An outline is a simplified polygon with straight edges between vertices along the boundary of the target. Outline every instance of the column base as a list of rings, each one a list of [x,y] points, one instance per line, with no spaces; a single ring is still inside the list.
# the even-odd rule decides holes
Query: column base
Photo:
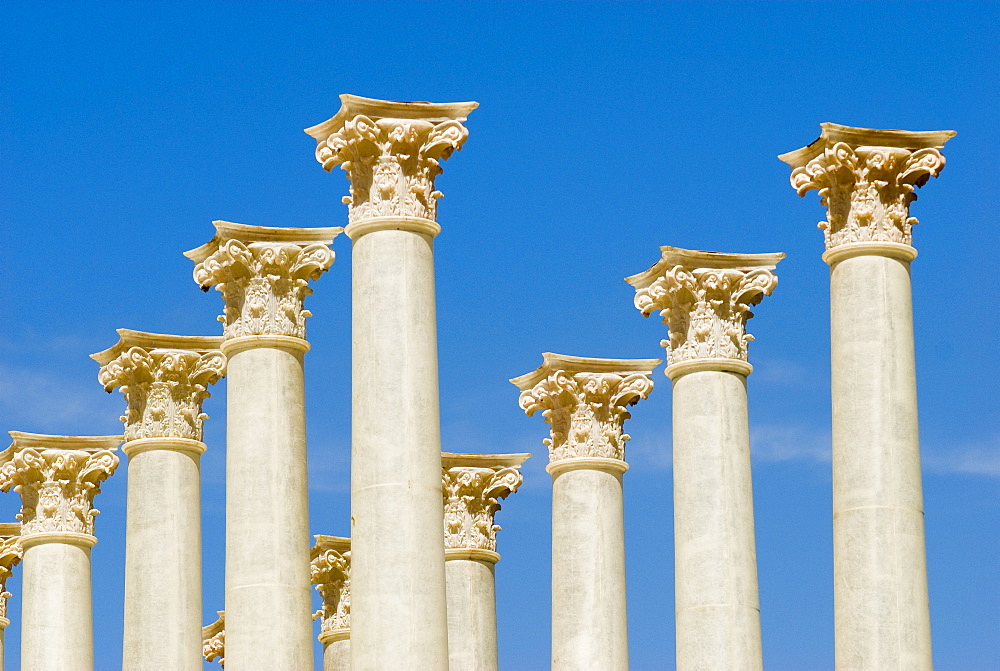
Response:
[[[303,354],[310,350],[310,344],[305,339],[293,336],[275,335],[255,335],[251,336],[241,336],[224,341],[219,349],[225,357],[230,357],[242,351],[260,348],[271,348],[289,351],[294,354]]]
[[[396,216],[372,217],[371,218],[349,223],[345,229],[345,234],[353,241],[368,233],[384,230],[396,230],[413,232],[433,238],[441,232],[441,226],[432,220],[416,217]]]
[[[445,561],[456,560],[469,560],[480,561],[486,563],[496,564],[500,560],[501,555],[494,551],[484,549],[470,548],[447,548],[445,551]]]
[[[121,448],[123,453],[130,458],[140,453],[156,450],[162,450],[186,453],[196,457],[204,453],[208,447],[201,441],[191,439],[175,437],[152,437],[128,441]]]
[[[629,466],[625,461],[618,459],[598,457],[572,457],[550,462],[546,467],[546,471],[555,477],[562,473],[581,469],[594,470],[616,474],[622,474],[628,470]]]
[[[859,242],[839,245],[828,250],[822,255],[822,260],[831,266],[848,258],[865,255],[881,256],[898,259],[905,262],[909,262],[915,259],[918,253],[916,249],[910,245],[890,242]]]
[[[87,549],[93,547],[97,542],[97,538],[90,534],[75,532],[64,532],[53,531],[49,532],[40,532],[27,534],[22,536],[20,542],[24,550],[34,546],[51,543],[60,543],[78,546]]]
[[[666,376],[672,380],[689,373],[707,371],[731,372],[746,377],[753,371],[753,366],[747,362],[740,359],[724,358],[706,358],[704,359],[692,359],[668,365],[664,371]]]

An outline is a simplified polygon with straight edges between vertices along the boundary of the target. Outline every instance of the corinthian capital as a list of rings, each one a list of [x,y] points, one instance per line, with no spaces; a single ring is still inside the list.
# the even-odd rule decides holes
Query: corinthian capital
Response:
[[[20,542],[20,523],[1,523],[0,528],[0,630],[7,625],[7,599],[12,596],[6,589],[6,581],[12,574],[13,569],[21,560],[23,552]]]
[[[912,245],[912,227],[919,222],[909,215],[909,204],[917,198],[915,189],[925,184],[931,176],[937,177],[946,162],[940,150],[955,133],[951,131],[915,132],[858,128],[823,122],[820,139],[803,148],[778,157],[792,167],[791,184],[802,197],[811,189],[818,190],[822,203],[827,209],[827,219],[818,225],[824,232],[826,250],[845,244],[874,242]]]
[[[316,158],[328,172],[340,163],[351,183],[349,195],[342,200],[349,205],[349,220],[351,224],[379,217],[410,217],[434,221],[436,217],[436,201],[444,194],[434,189],[434,179],[443,172],[440,163],[462,147],[469,133],[461,123],[478,104],[474,102],[437,104],[424,102],[396,102],[341,95],[342,107],[334,117],[305,131],[317,141]]]
[[[93,508],[93,499],[100,491],[100,484],[116,470],[119,460],[113,452],[122,440],[122,436],[106,436],[88,437],[44,435],[10,431],[14,443],[0,455],[0,491],[18,491],[22,499],[22,511],[18,518],[22,523],[21,536],[27,537],[33,534],[48,532],[65,532],[94,535],[94,518],[99,512]]]
[[[108,393],[120,386],[127,400],[127,412],[121,419],[125,425],[125,440],[170,437],[202,441],[203,420],[208,417],[202,411],[202,402],[209,397],[208,386],[217,382],[224,375],[226,360],[218,349],[223,337],[207,337],[164,335],[119,329],[119,341],[113,347],[91,356],[102,366],[97,377]]]
[[[203,648],[203,656],[207,662],[217,661],[223,669],[224,668],[225,658],[225,611],[217,611],[218,619],[213,623],[202,628]]]
[[[214,284],[223,295],[226,310],[218,320],[224,324],[225,339],[247,336],[288,336],[305,339],[305,319],[312,315],[303,305],[305,297],[313,292],[307,282],[316,279],[332,265],[335,253],[328,247],[343,228],[282,228],[244,225],[221,221],[215,221],[216,234],[210,242],[184,254],[196,263],[194,279],[205,292]]]
[[[745,363],[748,358],[748,344],[754,337],[745,331],[746,321],[754,316],[749,307],[757,304],[777,286],[777,277],[772,271],[785,255],[781,253],[746,255],[685,250],[664,246],[661,250],[661,258],[651,269],[625,279],[636,289],[635,305],[645,317],[658,310],[669,330],[669,339],[660,343],[666,348],[669,366],[696,360],[732,360]],[[750,373],[749,364],[736,366],[744,373]]]
[[[518,489],[524,479],[519,468],[530,455],[526,453],[493,455],[442,453],[445,545],[446,550],[483,550],[496,553],[496,532],[502,528],[495,524],[495,513],[501,508],[500,501]]]
[[[345,632],[350,629],[350,591],[351,543],[349,538],[320,535],[315,535],[316,542],[311,551],[311,561],[310,570],[312,583],[322,597],[323,605],[322,609],[314,614],[313,619],[321,619],[321,639]]]
[[[649,374],[662,361],[641,359],[606,359],[586,358],[544,353],[542,366],[533,372],[510,380],[521,390],[519,405],[530,416],[540,409],[550,428],[550,437],[542,442],[549,447],[550,462],[581,458],[603,458],[624,461],[625,443],[631,438],[623,432],[623,423],[630,415],[625,408],[647,397],[654,386]]]

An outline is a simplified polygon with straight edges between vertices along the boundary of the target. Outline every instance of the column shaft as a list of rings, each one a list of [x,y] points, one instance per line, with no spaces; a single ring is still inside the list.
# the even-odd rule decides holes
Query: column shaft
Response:
[[[346,637],[324,642],[323,665],[323,671],[349,671],[351,667],[351,655],[350,636]]]
[[[556,473],[553,480],[552,521],[552,669],[568,671],[628,669],[623,500],[621,472],[609,472],[588,467]]]
[[[222,347],[228,358],[226,565],[226,663],[228,671],[259,669],[304,669],[312,667],[312,637],[309,556],[303,354],[308,345],[303,340],[285,337],[287,348],[273,344],[279,337],[253,336],[228,340]]]
[[[835,262],[831,268],[831,334],[834,515],[834,550],[836,662],[837,669],[932,669],[919,446],[910,277],[908,261],[876,255],[862,255]]]
[[[703,370],[680,375],[673,380],[673,453],[677,667],[680,671],[699,669],[758,670],[762,668],[761,638],[754,533],[746,378],[737,373],[714,370]]]
[[[498,654],[494,563],[490,561],[454,558],[446,561],[449,663],[449,671],[496,671],[498,667]]]
[[[23,598],[21,632],[21,671],[92,671],[94,667],[93,642],[91,568],[90,548],[93,538],[79,534],[81,542],[36,538],[26,544],[22,566],[22,588]]]
[[[448,658],[435,305],[432,237],[403,230],[379,230],[358,236],[353,243],[352,564],[351,665],[360,670],[392,668],[448,669]]]

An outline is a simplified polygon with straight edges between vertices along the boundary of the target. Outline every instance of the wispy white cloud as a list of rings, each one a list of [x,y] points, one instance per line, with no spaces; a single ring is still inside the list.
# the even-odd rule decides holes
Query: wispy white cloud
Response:
[[[925,445],[922,456],[923,468],[929,472],[943,474],[964,474],[1000,478],[1000,435],[993,438],[954,446],[944,446],[936,444]]]
[[[758,424],[751,427],[751,453],[753,458],[760,461],[779,462],[795,460],[826,464],[831,462],[831,437],[829,431],[799,424]]]
[[[108,433],[122,430],[117,420],[124,410],[124,401],[119,393],[110,398],[100,388],[96,380],[96,372],[92,379],[85,380],[69,375],[60,375],[48,370],[40,370],[0,363],[0,413],[7,429],[54,433],[84,434],[89,432]]]

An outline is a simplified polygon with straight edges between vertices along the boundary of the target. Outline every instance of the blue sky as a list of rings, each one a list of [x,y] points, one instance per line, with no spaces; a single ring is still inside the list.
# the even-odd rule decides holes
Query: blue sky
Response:
[[[831,669],[833,659],[829,381],[828,269],[822,261],[821,209],[815,192],[800,200],[788,184],[789,168],[774,157],[815,140],[823,121],[870,127],[959,131],[946,148],[947,168],[918,194],[913,280],[934,656],[939,669],[987,669],[1000,657],[1000,442],[998,362],[996,153],[1000,8],[989,3],[538,3],[304,3],[20,4],[0,4],[0,214],[4,263],[0,265],[0,424],[4,430],[81,434],[117,433],[124,399],[101,391],[90,354],[114,344],[116,327],[180,334],[219,334],[220,296],[199,292],[183,252],[210,239],[213,219],[277,226],[344,225],[347,179],[321,170],[304,129],[335,114],[340,93],[401,100],[478,101],[466,147],[445,163],[436,247],[443,449],[456,452],[533,452],[522,487],[499,512],[498,602],[502,669],[548,669],[549,501],[541,418],[524,418],[509,378],[535,369],[544,350],[582,356],[662,358],[666,326],[639,316],[623,278],[652,266],[661,245],[736,252],[787,252],[776,291],[755,310],[749,384],[758,554],[765,664],[769,669]],[[653,394],[634,408],[625,480],[631,660],[635,670],[674,668],[670,385],[659,369]],[[343,237],[334,244],[338,259],[310,297],[308,384],[311,525],[315,533],[348,533],[350,409],[350,245]],[[94,566],[97,669],[120,666],[126,471],[124,465],[100,494]],[[206,401],[208,451],[203,460],[205,623],[223,606],[225,383]],[[10,581],[12,624],[7,633],[7,661],[17,668],[20,575]],[[0,495],[0,518],[12,520],[20,501]]]

